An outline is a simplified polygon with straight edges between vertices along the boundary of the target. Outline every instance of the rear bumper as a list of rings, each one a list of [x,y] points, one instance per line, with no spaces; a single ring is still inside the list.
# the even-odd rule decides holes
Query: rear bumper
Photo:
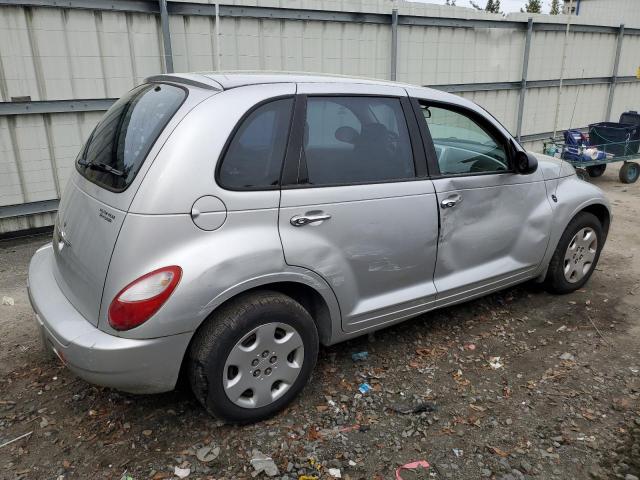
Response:
[[[78,376],[89,382],[133,393],[157,393],[171,390],[175,387],[184,354],[192,334],[187,333],[165,337],[141,340],[122,338],[105,333],[92,325],[77,311],[60,290],[53,274],[53,251],[50,243],[37,251],[31,261],[29,268],[28,291],[45,347],[53,352]]]

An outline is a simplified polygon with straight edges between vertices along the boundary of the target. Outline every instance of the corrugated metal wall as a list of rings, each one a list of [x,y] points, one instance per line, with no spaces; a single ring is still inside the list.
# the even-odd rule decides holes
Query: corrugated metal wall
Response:
[[[5,102],[117,98],[146,77],[165,71],[160,15],[153,13],[5,5],[0,2],[0,101]],[[233,70],[283,70],[324,72],[389,79],[391,74],[391,25],[382,23],[258,18],[222,16],[217,29],[215,16],[174,14],[169,19],[175,71]],[[460,19],[462,26],[424,26],[399,24],[397,80],[422,85],[472,84],[492,82],[521,82],[526,32],[525,28],[470,28],[463,23],[465,19],[526,22],[527,16],[515,14],[505,18],[458,8],[400,3],[400,15],[430,18]],[[3,220],[1,207],[57,199],[69,177],[75,156],[102,113],[96,110],[62,113],[0,115],[0,233],[51,222],[51,216]],[[618,34],[611,32],[571,32],[564,77],[570,79],[612,77]],[[610,86],[605,82],[565,87],[560,98],[560,129],[604,120]],[[529,65],[528,81],[559,79],[561,73],[563,30],[533,32]],[[558,87],[536,87],[527,89],[522,132],[525,136],[552,132]],[[390,14],[391,1],[258,0],[226,3],[331,11],[348,11]],[[489,89],[485,86],[461,94],[486,108],[515,133],[520,90],[516,88]],[[626,109],[640,109],[640,82],[617,84],[611,113],[614,118]],[[620,58],[619,76],[632,76],[640,63],[640,35],[625,35]],[[536,16],[533,22],[562,22],[564,17]]]

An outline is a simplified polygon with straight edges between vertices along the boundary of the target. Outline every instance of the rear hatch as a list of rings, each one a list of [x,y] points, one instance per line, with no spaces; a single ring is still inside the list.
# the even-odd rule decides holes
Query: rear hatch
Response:
[[[151,83],[136,87],[114,104],[97,125],[76,160],[76,171],[66,189],[60,204],[54,234],[55,277],[62,291],[79,312],[92,324],[97,325],[103,289],[111,257],[121,227],[136,190],[149,165],[145,165],[145,158],[155,156],[178,120],[176,113],[187,98],[187,90],[179,86],[161,83]],[[145,245],[133,245],[132,248],[145,248]]]

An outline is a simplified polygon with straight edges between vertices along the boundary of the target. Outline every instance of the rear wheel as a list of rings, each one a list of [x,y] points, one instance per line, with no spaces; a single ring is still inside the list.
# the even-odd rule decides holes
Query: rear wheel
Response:
[[[582,212],[574,217],[565,230],[560,240],[549,265],[545,281],[545,285],[550,292],[563,294],[572,292],[582,287],[588,280],[592,274],[597,264],[604,240],[602,227],[597,217],[590,213]]]
[[[622,183],[628,184],[635,183],[640,175],[640,167],[637,163],[633,162],[625,162],[621,168],[619,172],[619,178]]]
[[[586,168],[587,171],[589,176],[593,178],[599,177],[603,175],[606,169],[606,164],[602,164],[600,165],[595,165],[587,167]]]
[[[282,409],[299,393],[307,382],[315,365],[319,344],[316,326],[310,315],[302,306],[286,295],[269,291],[250,292],[231,301],[213,314],[197,333],[189,353],[189,377],[195,396],[212,415],[234,423],[249,423],[268,418]]]

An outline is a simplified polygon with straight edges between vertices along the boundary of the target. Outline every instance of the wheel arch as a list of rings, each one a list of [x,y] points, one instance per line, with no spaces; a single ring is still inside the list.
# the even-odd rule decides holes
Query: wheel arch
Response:
[[[602,226],[604,235],[604,241],[606,241],[612,217],[608,203],[605,199],[594,198],[594,199],[584,202],[574,209],[571,214],[566,216],[566,219],[556,231],[552,233],[552,238],[549,243],[545,257],[542,263],[543,267],[539,274],[535,277],[535,281],[539,283],[545,280],[549,266],[550,261],[564,232],[572,220],[579,214],[585,212],[592,214],[598,218]]]
[[[215,312],[228,303],[248,293],[262,290],[267,291],[277,291],[290,297],[302,305],[309,313],[317,326],[320,343],[326,345],[334,344],[334,339],[341,330],[341,315],[337,300],[330,287],[320,277],[316,278],[306,273],[297,272],[296,274],[267,276],[245,282],[222,293],[207,304],[208,312],[193,333],[182,359],[178,383],[183,384],[186,378],[187,359],[193,343],[203,325],[210,319]]]

